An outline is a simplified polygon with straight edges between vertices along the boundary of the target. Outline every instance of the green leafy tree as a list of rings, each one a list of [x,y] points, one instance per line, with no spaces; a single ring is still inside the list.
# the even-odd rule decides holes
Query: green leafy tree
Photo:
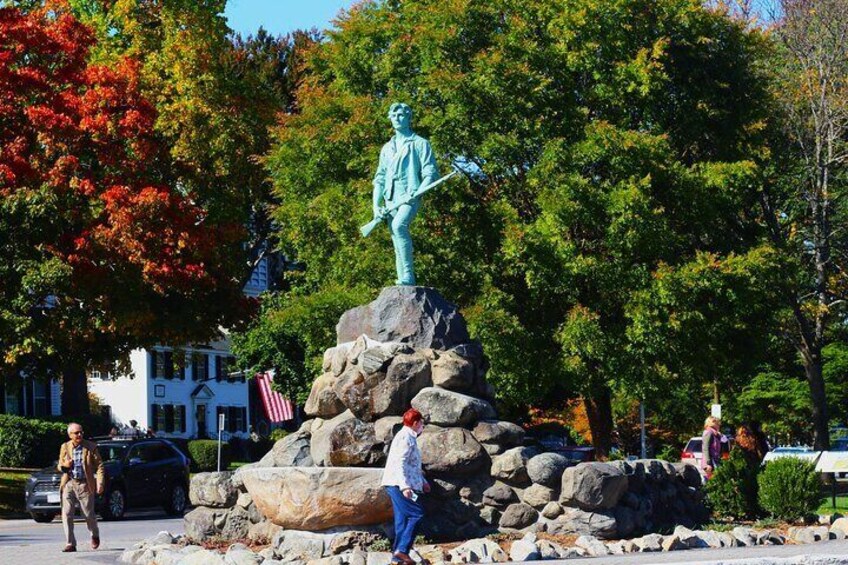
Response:
[[[281,118],[267,163],[279,204],[274,211],[281,249],[306,267],[288,278],[295,292],[280,309],[285,310],[324,288],[363,288],[373,296],[391,277],[390,244],[385,231],[364,241],[356,228],[370,219],[371,180],[379,149],[391,133],[385,117],[390,102],[405,101],[415,109],[414,128],[430,140],[443,168],[453,161],[464,169],[466,177],[427,199],[413,230],[419,279],[458,303],[492,359],[491,376],[506,403],[517,406],[548,397],[552,391],[584,395],[598,450],[607,451],[612,426],[611,393],[656,374],[630,343],[628,305],[636,292],[649,290],[658,269],[674,270],[708,252],[717,263],[754,252],[757,231],[746,220],[755,203],[750,188],[759,171],[747,158],[760,152],[763,90],[756,62],[763,45],[761,35],[693,1],[512,0],[425,2],[363,2],[342,16],[326,40],[309,52],[304,79],[297,93],[299,112]]]

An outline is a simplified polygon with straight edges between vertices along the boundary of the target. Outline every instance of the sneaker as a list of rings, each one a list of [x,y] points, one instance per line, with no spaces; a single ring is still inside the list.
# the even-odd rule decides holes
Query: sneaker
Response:
[[[94,550],[98,549],[100,545],[100,538],[96,536],[92,536],[91,541],[91,549]]]

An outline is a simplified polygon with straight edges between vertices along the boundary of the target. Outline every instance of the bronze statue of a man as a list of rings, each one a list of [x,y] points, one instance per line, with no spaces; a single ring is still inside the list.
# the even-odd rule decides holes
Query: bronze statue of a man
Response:
[[[407,104],[395,103],[390,106],[388,116],[396,133],[383,147],[380,153],[378,168],[373,181],[373,211],[375,220],[385,214],[389,226],[395,253],[397,285],[416,285],[413,264],[413,247],[410,232],[410,225],[420,207],[420,195],[388,212],[383,211],[417,193],[421,188],[431,184],[439,177],[438,166],[429,142],[413,132],[411,128],[412,110]]]

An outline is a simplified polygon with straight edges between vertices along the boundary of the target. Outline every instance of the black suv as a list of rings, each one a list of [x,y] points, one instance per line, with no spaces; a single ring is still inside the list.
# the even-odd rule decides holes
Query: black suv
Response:
[[[98,449],[102,458],[107,479],[104,495],[97,496],[96,509],[103,519],[114,520],[121,519],[127,509],[162,505],[170,515],[182,515],[187,505],[189,481],[189,460],[172,442],[162,439],[109,438],[97,441]],[[61,499],[59,489],[61,474],[54,465],[33,473],[26,482],[25,492],[26,508],[36,522],[49,522],[61,512]]]

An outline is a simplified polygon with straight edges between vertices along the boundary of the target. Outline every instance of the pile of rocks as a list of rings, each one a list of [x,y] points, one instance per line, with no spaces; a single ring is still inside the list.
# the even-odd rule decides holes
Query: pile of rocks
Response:
[[[484,563],[512,561],[516,562],[616,555],[639,552],[663,552],[695,549],[781,545],[785,543],[807,544],[830,539],[848,539],[848,518],[839,517],[830,525],[790,528],[787,537],[775,530],[760,530],[738,526],[727,532],[691,530],[679,525],[670,535],[650,534],[638,538],[607,542],[589,535],[580,536],[568,547],[529,532],[508,544],[485,538],[472,539],[449,549],[434,545],[419,546],[411,555],[419,562],[425,560],[435,565],[442,563]],[[255,553],[241,543],[230,544],[225,553],[208,550],[196,545],[187,545],[184,538],[175,538],[165,531],[124,551],[119,561],[134,564],[184,565],[207,564],[238,565],[270,565],[296,562],[314,565],[388,565],[391,553],[372,550],[380,536],[368,531],[327,532],[322,533],[278,531],[268,546]]]
[[[195,508],[184,516],[185,536],[187,540],[200,542],[211,539],[221,539],[236,540],[249,539],[256,542],[268,542],[281,528],[264,518],[239,478],[232,472],[212,472],[193,474],[190,485],[190,501]]]
[[[480,344],[471,340],[459,310],[432,289],[417,287],[388,287],[373,303],[347,311],[337,325],[337,345],[324,352],[323,373],[314,383],[304,411],[312,417],[298,431],[277,442],[263,460],[239,472],[262,513],[286,529],[320,529],[351,524],[350,520],[304,513],[301,508],[327,505],[329,484],[339,488],[338,473],[285,470],[291,468],[382,468],[392,439],[401,426],[401,415],[411,404],[429,419],[419,440],[423,464],[434,490],[424,503],[430,515],[421,532],[431,539],[468,539],[494,531],[546,530],[552,533],[576,533],[608,538],[646,531],[668,524],[692,525],[706,516],[700,493],[701,477],[696,468],[653,460],[630,463],[594,463],[577,465],[562,454],[546,453],[527,439],[521,426],[497,419],[492,386],[485,381],[488,363]],[[345,506],[361,525],[382,523],[390,509],[388,498],[372,492],[358,498],[352,491],[345,496]],[[378,485],[379,476],[353,471],[345,480]],[[280,499],[298,499],[287,507]]]

